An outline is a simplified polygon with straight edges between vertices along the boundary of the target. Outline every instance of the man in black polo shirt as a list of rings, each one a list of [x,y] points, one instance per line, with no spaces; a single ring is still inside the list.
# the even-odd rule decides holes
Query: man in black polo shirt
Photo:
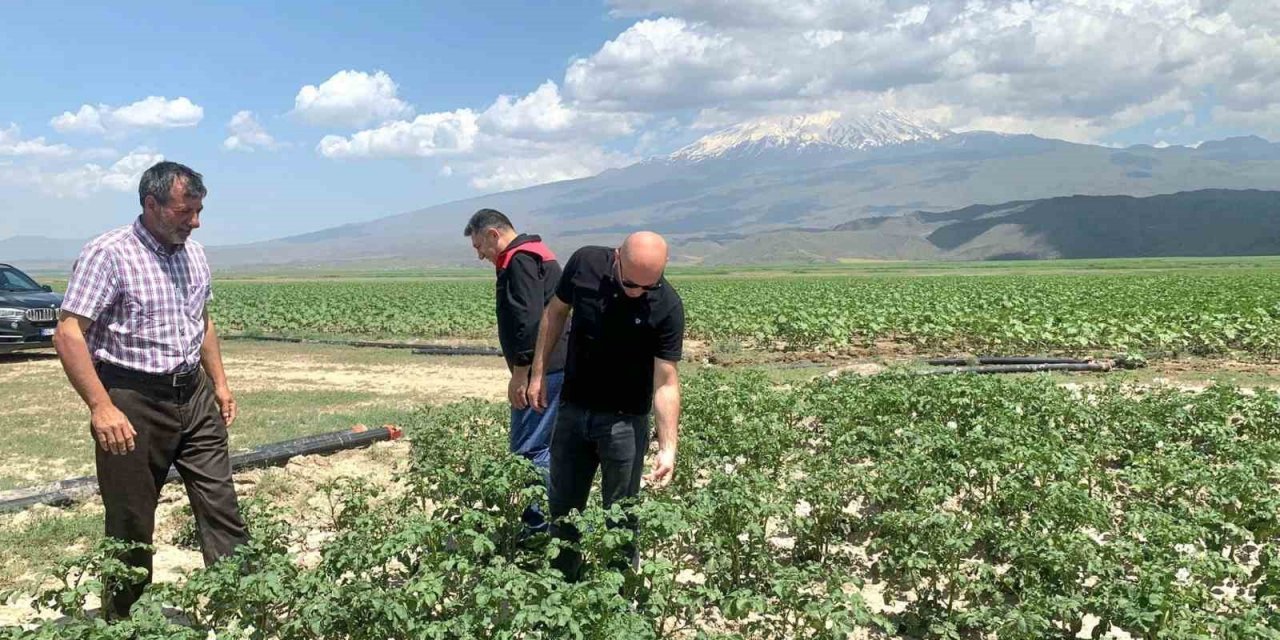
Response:
[[[655,413],[659,448],[653,468],[645,480],[660,487],[668,485],[674,472],[680,407],[680,388],[676,363],[681,359],[684,323],[682,300],[663,276],[668,256],[666,241],[654,232],[640,232],[630,235],[618,249],[590,246],[577,250],[566,264],[554,297],[548,303],[541,324],[529,387],[530,404],[536,409],[547,407],[544,376],[568,316],[573,315],[560,409],[551,440],[550,503],[553,536],[576,544],[579,531],[561,520],[573,510],[584,510],[597,466],[602,471],[602,500],[604,507],[638,495],[649,438],[648,413]],[[556,565],[571,581],[581,576],[581,554],[568,549],[557,558]],[[637,556],[634,546],[625,550],[634,566]],[[636,523],[630,516],[625,524],[634,530]]]

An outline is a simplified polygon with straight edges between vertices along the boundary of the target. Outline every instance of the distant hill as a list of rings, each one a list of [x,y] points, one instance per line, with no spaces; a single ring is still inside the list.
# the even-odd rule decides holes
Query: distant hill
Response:
[[[521,228],[539,232],[562,253],[586,243],[615,243],[626,232],[647,227],[664,233],[688,250],[679,260],[730,259],[757,261],[761,253],[716,253],[726,236],[745,238],[783,230],[830,228],[852,221],[908,215],[920,211],[948,211],[979,203],[1019,202],[1075,195],[1125,195],[1139,197],[1203,189],[1280,189],[1280,146],[1255,137],[1209,142],[1197,148],[1140,146],[1118,149],[1018,135],[983,132],[953,133],[887,113],[865,118],[846,118],[830,114],[799,118],[766,119],[720,131],[670,155],[582,179],[553,183],[445,204],[382,219],[269,242],[216,249],[210,253],[219,265],[304,264],[331,265],[474,264],[474,257],[459,234],[468,214],[481,207],[494,207],[510,214]],[[861,233],[841,244],[857,247],[856,255],[875,256],[888,248],[905,257],[933,257],[939,250],[916,235],[888,224],[873,234]],[[759,249],[780,261],[821,259],[826,241],[801,232],[790,251],[775,243]]]
[[[475,265],[475,255],[460,235],[467,216],[480,207],[493,207],[510,214],[521,229],[540,233],[561,253],[588,243],[615,243],[628,231],[648,228],[667,234],[678,246],[677,259],[684,262],[822,260],[834,253],[849,257],[984,258],[996,255],[1078,255],[1088,244],[1036,244],[1067,233],[1044,219],[984,227],[983,219],[953,221],[953,229],[921,212],[953,212],[980,203],[1025,203],[1076,196],[1131,196],[1137,198],[1208,189],[1280,191],[1280,145],[1253,136],[1206,142],[1196,148],[1137,146],[1121,149],[1020,135],[950,131],[888,111],[862,117],[826,112],[801,116],[762,118],[714,132],[671,154],[593,176],[451,202],[364,223],[345,225],[266,242],[209,248],[212,262],[221,269],[252,269],[266,266],[383,268],[388,266]],[[1236,237],[1228,228],[1212,225],[1199,246],[1185,245],[1194,256],[1244,245],[1213,236]],[[1094,240],[1107,251],[1146,250],[1146,241],[1123,244],[1102,237]],[[1171,231],[1157,226],[1150,237],[1167,237]],[[1164,224],[1155,218],[1142,218],[1134,224]],[[1196,224],[1187,217],[1177,223]]]
[[[61,271],[68,270],[87,239],[60,239],[41,236],[22,235],[0,239],[0,262],[12,264],[23,270],[38,271]]]
[[[953,259],[960,260],[1262,255],[1280,255],[1280,191],[1238,190],[1202,190],[1141,198],[1126,196],[1076,196],[972,206],[945,212],[917,212],[907,215],[860,219],[838,225],[832,229],[771,232],[700,246],[705,263],[773,262],[780,253],[816,262],[859,257],[906,259]]]

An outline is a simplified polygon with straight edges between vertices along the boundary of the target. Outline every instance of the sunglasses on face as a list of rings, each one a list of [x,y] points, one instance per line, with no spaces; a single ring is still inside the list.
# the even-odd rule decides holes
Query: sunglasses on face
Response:
[[[615,264],[619,281],[624,288],[631,289],[640,289],[649,292],[655,291],[662,288],[661,275],[658,281],[650,285],[641,285],[625,278],[622,273],[621,260],[615,256]]]

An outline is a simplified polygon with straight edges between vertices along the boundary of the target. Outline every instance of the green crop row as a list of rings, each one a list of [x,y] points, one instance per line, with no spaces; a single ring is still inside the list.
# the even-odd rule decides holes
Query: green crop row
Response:
[[[1236,351],[1268,356],[1280,355],[1280,280],[1265,272],[1216,275],[1018,275],[959,277],[690,278],[674,282],[685,302],[688,336],[701,340],[735,339],[766,348],[784,345],[790,348],[869,346],[885,340],[925,349],[968,349],[998,352],[1118,350],[1222,354]],[[422,281],[358,281],[218,284],[212,313],[225,331],[274,334],[327,333],[389,338],[428,339],[447,337],[482,338],[495,336],[492,283],[485,281]]]

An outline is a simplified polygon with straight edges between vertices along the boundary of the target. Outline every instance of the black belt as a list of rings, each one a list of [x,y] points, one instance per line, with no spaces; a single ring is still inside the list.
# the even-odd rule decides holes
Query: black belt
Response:
[[[114,380],[131,382],[145,387],[149,389],[174,391],[190,389],[199,379],[199,366],[187,372],[164,374],[156,374],[138,371],[126,368],[104,361],[99,361],[96,366],[100,375]]]

